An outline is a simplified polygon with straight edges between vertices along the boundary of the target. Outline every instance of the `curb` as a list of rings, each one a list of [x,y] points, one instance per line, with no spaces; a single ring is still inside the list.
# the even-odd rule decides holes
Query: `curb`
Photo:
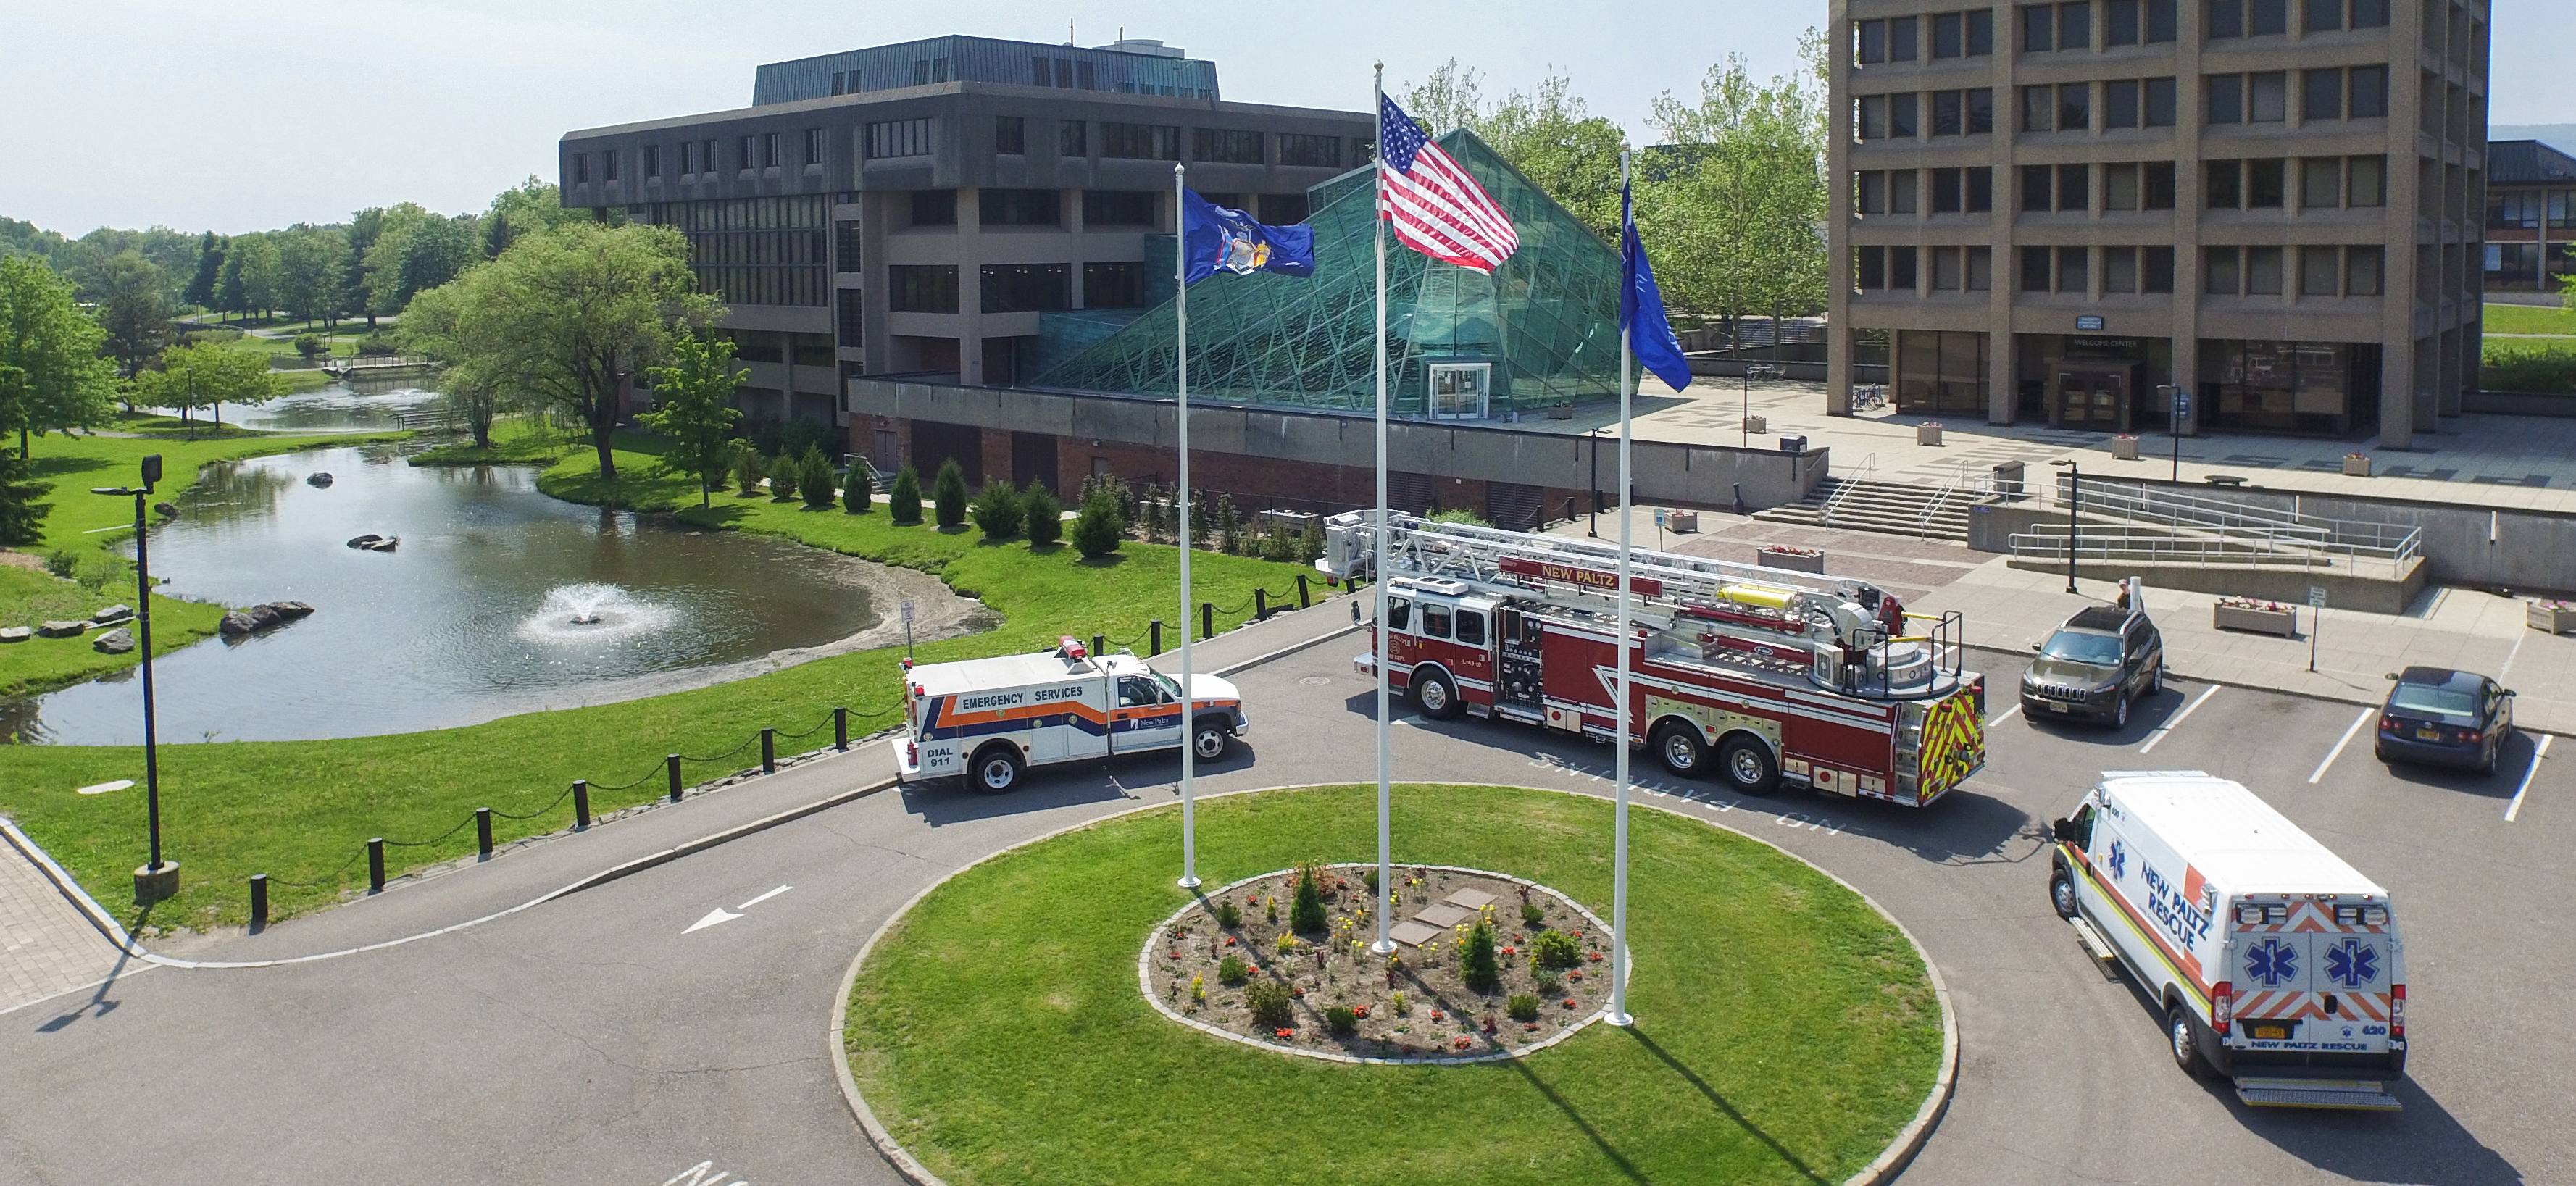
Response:
[[[1942,1119],[1955,1093],[1960,1043],[1951,995],[1932,958],[1914,934],[1873,898],[1815,862],[1730,825],[1657,804],[1630,803],[1737,836],[1807,866],[1858,897],[1904,937],[1920,958],[1940,1011],[1944,1045],[1935,1081],[1915,1116],[1870,1164],[1843,1181],[1842,1186],[1884,1186],[1907,1167]],[[844,971],[825,1036],[845,1101],[870,1142],[897,1173],[913,1186],[949,1186],[901,1146],[876,1118],[854,1081],[844,1040],[851,991],[868,955],[922,900],[957,876],[1008,854],[1081,830],[1147,811],[1167,808],[1171,804],[1146,804],[1072,824],[998,849],[952,870],[912,896],[873,932]],[[1205,799],[1351,785],[1339,782],[1250,788],[1199,797]],[[1601,798],[1588,792],[1490,783],[1454,784]]]
[[[23,833],[10,818],[0,815],[0,835],[5,835],[7,842],[39,867],[60,892],[82,910],[90,922],[121,949],[136,955],[140,950],[120,925],[44,850]]]

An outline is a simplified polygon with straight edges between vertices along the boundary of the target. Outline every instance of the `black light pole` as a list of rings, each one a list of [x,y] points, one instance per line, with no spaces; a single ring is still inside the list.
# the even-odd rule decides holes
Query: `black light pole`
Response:
[[[140,639],[146,761],[147,808],[149,836],[149,863],[135,872],[136,904],[147,906],[175,895],[178,889],[178,864],[164,860],[158,807],[157,746],[150,623],[151,584],[148,564],[147,501],[162,474],[162,456],[154,454],[142,457],[140,468],[141,486],[93,488],[93,493],[134,498],[137,554],[137,617]]]
[[[2181,416],[2180,388],[2172,383],[2158,386],[2158,391],[2167,398],[2169,413],[2169,435],[2172,440],[2172,480],[2178,483],[2179,451]]]
[[[2068,576],[2067,593],[2078,593],[2076,581],[2076,553],[2078,541],[2078,513],[2080,506],[2080,466],[2074,459],[2061,459],[2051,462],[2051,466],[2061,466],[2069,469],[2068,498],[2069,513]]]
[[[1588,500],[1591,504],[1589,524],[1587,534],[1594,539],[1598,537],[1598,514],[1600,495],[1598,476],[1598,460],[1599,428],[1586,432],[1590,442],[1590,473],[1589,478],[1590,486]]]

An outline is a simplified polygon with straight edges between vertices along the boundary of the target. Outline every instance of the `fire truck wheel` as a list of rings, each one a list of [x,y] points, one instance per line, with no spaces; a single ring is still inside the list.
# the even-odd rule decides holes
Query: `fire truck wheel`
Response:
[[[2177,1065],[2187,1077],[2200,1078],[2203,1062],[2197,1045],[2195,1025],[2188,1011],[2178,1003],[2168,1008],[2166,1022],[2171,1052]]]
[[[989,793],[1003,793],[1015,788],[1023,769],[1023,762],[1016,750],[1007,743],[987,748],[976,756],[969,781],[979,790]]]
[[[1738,735],[1726,740],[1720,748],[1718,767],[1730,789],[1749,796],[1762,797],[1770,795],[1777,786],[1777,771],[1772,757],[1765,743],[1748,736]]]
[[[1460,708],[1455,686],[1447,674],[1434,671],[1411,680],[1411,694],[1421,715],[1433,719],[1447,719],[1456,716]]]
[[[1695,778],[1705,774],[1708,756],[1707,747],[1695,727],[1675,721],[1658,730],[1654,747],[1656,754],[1667,770],[1678,776]]]
[[[2066,870],[2060,867],[2053,871],[2050,887],[2050,895],[2053,907],[2060,918],[2071,919],[2078,915],[2078,902],[2074,886]]]
[[[1205,762],[1222,758],[1227,752],[1232,740],[1230,732],[1215,718],[1197,721],[1193,736],[1193,747],[1197,758]]]

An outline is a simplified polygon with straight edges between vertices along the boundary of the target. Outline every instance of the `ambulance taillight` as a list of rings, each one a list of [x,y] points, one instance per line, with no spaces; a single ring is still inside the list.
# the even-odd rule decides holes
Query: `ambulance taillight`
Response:
[[[2389,1029],[2391,1038],[2403,1038],[2405,1034],[2405,1016],[2406,986],[2402,984],[2392,985],[2392,997],[2389,1016]]]
[[[919,754],[917,742],[906,741],[906,766],[916,768],[919,764]]]
[[[2212,995],[2212,1028],[2218,1036],[2224,1038],[2231,1032],[2233,1016],[2232,983],[2223,981],[2215,984]]]

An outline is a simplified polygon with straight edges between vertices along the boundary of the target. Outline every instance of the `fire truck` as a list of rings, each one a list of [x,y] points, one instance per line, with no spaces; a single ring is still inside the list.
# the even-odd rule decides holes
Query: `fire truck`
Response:
[[[1783,785],[1908,805],[1930,804],[1984,767],[1984,677],[1961,667],[1962,616],[1908,614],[1895,597],[1864,582],[1638,548],[1631,553],[1631,701],[1626,744],[1644,747],[1677,776],[1708,777],[1744,795],[1768,795]],[[1391,681],[1426,718],[1503,718],[1608,743],[1615,735],[1617,547],[1600,541],[1533,534],[1391,514],[1387,524],[1386,621],[1373,625],[1373,649],[1353,661],[1367,675],[1383,655]],[[1360,510],[1330,518],[1321,571],[1345,579],[1375,576],[1376,512]]]

